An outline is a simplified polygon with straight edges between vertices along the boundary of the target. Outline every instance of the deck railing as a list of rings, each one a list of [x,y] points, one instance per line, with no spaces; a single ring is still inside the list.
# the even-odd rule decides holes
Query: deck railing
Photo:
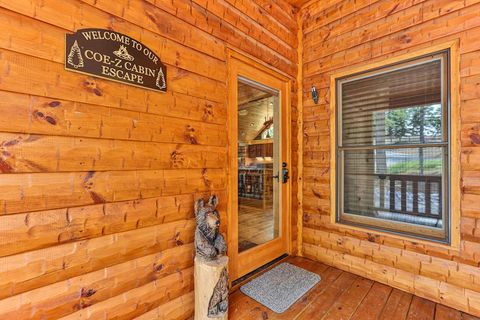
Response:
[[[442,176],[412,175],[378,174],[379,187],[378,191],[379,197],[379,205],[376,209],[416,216],[435,218],[441,218],[442,206]],[[388,203],[386,203],[385,194],[385,187],[389,188],[389,196]]]

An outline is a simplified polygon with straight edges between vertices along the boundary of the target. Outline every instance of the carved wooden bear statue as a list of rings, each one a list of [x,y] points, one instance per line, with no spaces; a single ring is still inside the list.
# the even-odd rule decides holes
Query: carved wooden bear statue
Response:
[[[216,209],[218,202],[218,197],[214,195],[209,198],[208,204],[205,205],[204,200],[200,199],[195,202],[195,213],[197,225],[195,235],[196,254],[209,260],[213,260],[217,258],[218,255],[224,255],[227,249],[224,237],[222,235],[219,231],[220,221],[219,213]]]

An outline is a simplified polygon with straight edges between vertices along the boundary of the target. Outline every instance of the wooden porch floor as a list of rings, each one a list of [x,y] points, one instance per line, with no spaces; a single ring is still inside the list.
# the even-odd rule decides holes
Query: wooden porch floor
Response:
[[[398,319],[417,320],[429,319],[442,320],[478,320],[480,319],[445,306],[413,295],[388,286],[308,259],[297,257],[288,257],[285,261],[319,274],[322,278],[321,282],[283,314],[277,314],[237,290],[230,295],[229,320],[259,320],[274,319],[293,320],[328,319],[332,320],[351,319],[361,320],[372,319],[379,319],[394,320]]]

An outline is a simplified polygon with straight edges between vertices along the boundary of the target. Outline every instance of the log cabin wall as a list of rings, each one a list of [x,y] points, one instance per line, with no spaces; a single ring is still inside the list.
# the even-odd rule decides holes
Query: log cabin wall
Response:
[[[480,114],[480,67],[480,5],[479,1],[425,0],[418,1],[402,0],[389,1],[385,0],[326,0],[309,2],[299,13],[302,22],[303,60],[303,100],[304,142],[303,179],[303,255],[390,285],[479,316],[480,312],[480,150],[479,146]],[[449,41],[460,39],[460,66],[461,150],[462,189],[461,210],[461,247],[459,251],[363,232],[352,231],[332,224],[330,218],[329,152],[330,138],[329,133],[330,75],[336,73]],[[313,103],[309,93],[312,84],[318,88],[320,97],[318,106]]]
[[[227,47],[242,51],[290,76],[294,82],[297,74],[297,24],[293,8],[285,2],[276,0],[116,0],[28,0],[14,1],[0,0],[0,182],[0,319],[64,319],[116,318],[120,319],[187,318],[193,313],[193,202],[196,197],[217,193],[221,199],[220,210],[224,219],[222,229],[226,230],[227,174],[227,70],[226,55]],[[167,66],[168,93],[163,94],[71,72],[64,71],[65,34],[89,27],[111,29],[128,35],[153,49]],[[294,97],[292,122],[296,119]]]

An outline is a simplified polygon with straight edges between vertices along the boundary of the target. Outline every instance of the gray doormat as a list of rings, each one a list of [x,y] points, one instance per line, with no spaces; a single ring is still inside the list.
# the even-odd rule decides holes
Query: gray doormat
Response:
[[[306,293],[320,281],[320,276],[316,274],[288,263],[282,263],[244,285],[240,289],[243,293],[277,313],[283,313],[301,297]]]

